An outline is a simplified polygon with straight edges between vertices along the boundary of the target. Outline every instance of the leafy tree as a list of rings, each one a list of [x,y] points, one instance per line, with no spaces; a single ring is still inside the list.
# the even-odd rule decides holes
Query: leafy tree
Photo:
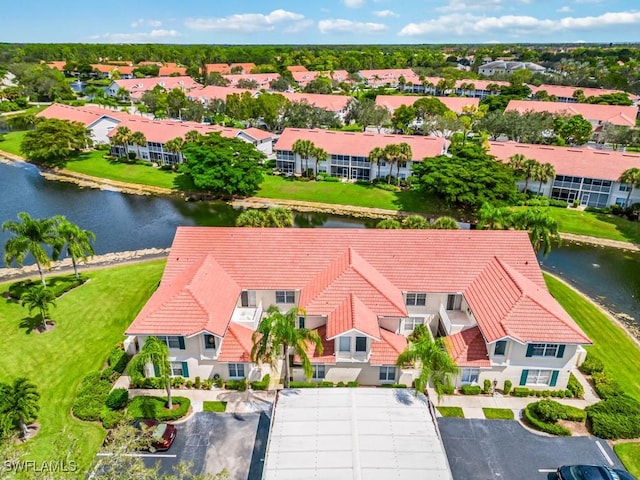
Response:
[[[209,72],[206,78],[205,84],[208,85],[223,86],[227,86],[232,82],[223,76],[218,72]]]
[[[271,305],[267,310],[267,316],[262,319],[252,337],[253,343],[250,357],[253,362],[265,362],[275,368],[280,360],[281,351],[284,356],[285,375],[284,387],[288,389],[290,376],[289,370],[290,358],[291,353],[300,358],[305,376],[309,379],[313,373],[313,368],[307,353],[308,346],[315,346],[316,351],[320,356],[323,352],[323,346],[322,341],[317,331],[304,328],[296,328],[296,320],[305,314],[304,310],[295,307],[283,314],[276,305]]]
[[[18,266],[21,267],[26,256],[30,254],[33,257],[38,269],[43,287],[47,285],[44,276],[43,268],[49,268],[51,261],[45,249],[45,246],[52,246],[56,244],[58,236],[57,235],[56,223],[54,219],[38,219],[32,218],[27,212],[21,212],[18,214],[19,222],[11,221],[7,221],[2,224],[2,230],[12,233],[14,236],[6,241],[4,248],[5,262],[9,266],[14,260]]]
[[[431,228],[436,229],[442,229],[455,230],[460,229],[460,227],[455,219],[451,217],[447,216],[441,216],[435,220],[431,226]]]
[[[269,84],[269,89],[273,91],[284,92],[288,90],[291,86],[290,80],[284,76],[280,76],[280,77],[272,80]]]
[[[407,347],[398,357],[397,364],[400,368],[406,365],[412,365],[420,370],[418,377],[413,381],[417,392],[423,392],[430,382],[432,384],[437,394],[439,399],[443,396],[445,387],[450,384],[450,376],[456,374],[459,370],[445,349],[442,339],[433,340],[428,330],[424,329],[423,333],[419,335],[414,335]]]
[[[237,83],[237,88],[248,89],[256,90],[259,87],[258,82],[252,79],[240,79]]]
[[[437,115],[443,115],[448,112],[450,112],[450,110],[442,101],[435,97],[422,97],[414,102],[413,107],[415,109],[417,118],[424,121],[425,119],[433,117]]]
[[[20,431],[22,436],[26,437],[28,434],[27,424],[35,419],[39,408],[39,403],[40,396],[37,391],[37,387],[25,377],[21,377],[14,380],[13,384],[0,384],[0,414],[5,415],[12,419]]]
[[[56,119],[45,119],[37,122],[34,129],[27,132],[24,136],[20,147],[21,151],[26,157],[35,161],[53,165],[62,165],[70,158],[93,144],[90,132],[82,123]]]
[[[625,126],[615,125],[608,122],[603,125],[601,133],[599,136],[599,140],[603,143],[610,143],[615,151],[620,147],[624,147],[634,142],[634,135],[638,131]]]
[[[316,78],[308,83],[303,90],[305,93],[309,93],[330,94],[333,92],[333,81],[329,78],[325,76],[319,75]]]
[[[457,115],[453,112],[447,112],[443,115],[437,115],[423,125],[423,130],[427,133],[440,137],[451,138],[454,132],[461,130],[462,126],[461,122]]]
[[[383,126],[387,125],[389,123],[391,116],[388,110],[384,107],[376,105],[371,113],[369,123],[375,126],[379,134]]]
[[[402,225],[402,229],[429,229],[430,227],[429,221],[424,217],[420,215],[409,215],[403,220]]]
[[[56,307],[56,298],[54,293],[48,288],[42,285],[37,285],[29,288],[21,297],[21,303],[23,307],[27,305],[30,315],[33,310],[39,310],[41,321],[41,329],[46,332],[47,326],[47,319],[49,318],[50,306]]]
[[[177,118],[182,119],[182,111],[187,108],[190,103],[187,99],[185,94],[180,88],[175,88],[170,91],[162,94],[163,97],[166,98],[166,107],[168,116],[172,118]]]
[[[629,185],[630,187],[627,193],[627,196],[625,202],[625,206],[629,207],[629,200],[632,193],[633,189],[640,186],[640,168],[635,167],[626,170],[623,172],[618,180],[621,184],[622,183]]]
[[[376,228],[381,229],[399,229],[403,228],[401,222],[396,219],[390,218],[386,219],[384,219],[379,222],[376,224]]]
[[[293,143],[292,148],[292,153],[297,154],[304,162],[303,176],[308,176],[308,160],[314,153],[316,149],[315,145],[312,141],[304,139],[298,139]]]
[[[167,392],[167,409],[173,409],[171,390],[171,384],[170,380],[171,372],[171,367],[169,357],[169,350],[167,344],[162,340],[154,336],[147,337],[143,346],[139,353],[134,356],[131,361],[131,370],[140,374],[144,374],[145,369],[148,364],[153,364],[156,374],[161,380]]]
[[[494,206],[488,203],[484,203],[478,211],[478,228],[483,229],[485,228],[491,230],[508,229],[510,225],[510,212],[504,208]]]
[[[191,178],[196,187],[221,196],[250,195],[256,191],[262,179],[262,168],[260,164],[266,156],[250,144],[239,139],[222,137],[220,133],[212,133],[205,136],[199,136],[195,141],[186,143],[183,148],[184,163],[179,168],[181,172]]]
[[[277,130],[279,125],[280,120],[284,112],[285,106],[290,102],[283,95],[264,93],[254,99],[254,115],[262,120],[266,124],[268,129],[272,131]]]
[[[395,110],[391,119],[391,123],[396,132],[403,133],[408,133],[409,127],[414,121],[416,117],[416,109],[412,106],[402,105]]]
[[[315,128],[319,127],[336,128],[340,127],[341,123],[338,117],[332,112],[309,104],[305,99],[299,102],[290,102],[286,104],[281,119],[282,127],[303,128]]]
[[[574,115],[569,117],[557,116],[553,122],[553,129],[555,134],[561,138],[566,144],[577,145],[581,145],[588,142],[592,135],[592,130],[593,128],[590,122],[580,115]]]
[[[95,252],[91,244],[96,238],[95,234],[88,230],[83,229],[69,221],[63,216],[54,217],[57,224],[57,238],[53,256],[55,260],[66,246],[66,254],[71,258],[76,279],[79,279],[77,265],[78,259],[86,263],[88,256],[93,256]]]
[[[349,123],[353,122],[359,125],[366,131],[366,127],[372,122],[376,105],[374,100],[367,98],[359,99],[353,98],[349,100],[346,108],[345,119],[345,123],[349,124]]]
[[[489,135],[492,140],[497,140],[501,136],[506,134],[508,128],[505,116],[502,111],[491,111],[478,122],[478,130],[485,132]]]

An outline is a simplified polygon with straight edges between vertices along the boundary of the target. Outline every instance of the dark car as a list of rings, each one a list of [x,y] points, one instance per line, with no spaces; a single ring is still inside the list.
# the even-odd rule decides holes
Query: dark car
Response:
[[[148,449],[151,453],[158,451],[168,450],[171,446],[176,436],[177,432],[176,427],[170,424],[150,419],[140,419],[134,421],[132,425],[141,432],[142,435],[148,435],[150,438]]]
[[[611,468],[607,466],[599,465],[569,465],[558,468],[557,472],[559,480],[637,480],[631,474],[625,471]]]

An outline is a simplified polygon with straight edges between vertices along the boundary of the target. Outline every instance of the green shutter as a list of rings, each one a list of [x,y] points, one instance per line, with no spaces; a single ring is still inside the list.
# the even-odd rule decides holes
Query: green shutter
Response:
[[[559,372],[558,370],[553,370],[552,373],[550,384],[551,387],[555,387],[557,383],[557,380]]]
[[[188,364],[187,362],[181,362],[182,364],[183,377],[187,378],[189,377]]]
[[[185,342],[184,337],[180,336],[179,338],[178,336],[179,344],[179,349],[184,350],[185,348]]]
[[[560,344],[558,349],[556,357],[558,358],[562,358],[564,354],[565,349],[565,345],[564,344]]]
[[[527,346],[526,357],[532,357],[533,355],[533,344],[528,344]]]
[[[522,386],[526,385],[526,382],[528,374],[528,370],[526,369],[525,368],[522,372],[519,385]]]
[[[159,368],[158,367],[154,362],[153,367],[154,371],[154,375],[155,377],[159,377],[160,376],[159,372]]]

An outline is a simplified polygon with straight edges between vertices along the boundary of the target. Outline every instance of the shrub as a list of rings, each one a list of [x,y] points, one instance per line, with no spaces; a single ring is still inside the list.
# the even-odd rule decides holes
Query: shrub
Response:
[[[339,381],[337,385],[337,387],[346,387],[346,385],[343,381]]]
[[[185,384],[186,380],[184,377],[180,376],[176,377],[172,377],[170,380],[172,389],[173,388],[180,388]]]
[[[226,406],[227,402],[223,401],[204,401],[203,404],[203,411],[208,412],[217,412],[221,413],[226,411]]]
[[[562,436],[570,436],[571,432],[566,428],[554,423],[547,423],[538,418],[535,412],[535,408],[536,402],[528,405],[523,411],[523,416],[526,422],[532,427],[538,430],[555,435]]]
[[[357,387],[359,386],[359,382],[357,381],[350,381],[347,383],[347,387]]]
[[[125,416],[125,412],[121,410],[113,410],[104,405],[100,413],[100,419],[105,429],[110,429],[114,428],[124,420]]]
[[[322,381],[317,384],[318,389],[319,388],[333,388],[334,386],[333,382],[327,381]]]
[[[129,398],[129,391],[125,388],[116,388],[110,392],[105,403],[111,410],[118,410],[123,409],[127,405]]]
[[[134,419],[143,418],[149,418],[161,421],[169,421],[176,420],[186,415],[190,406],[190,399],[178,396],[172,398],[173,404],[179,407],[167,411],[166,407],[167,397],[143,396],[138,396],[133,398],[127,410],[129,416]]]
[[[217,388],[222,388],[223,386],[223,381],[221,377],[217,377],[219,378],[214,379],[214,383]]]
[[[566,208],[567,208],[568,204],[567,202],[562,200],[558,200],[550,199],[549,202],[549,206],[555,207]]]
[[[640,437],[640,402],[632,398],[625,395],[620,395],[597,403],[586,408],[587,417],[590,424],[592,433],[597,436],[605,439],[634,438]]]
[[[109,354],[108,361],[108,365],[112,370],[121,374],[123,373],[127,365],[129,359],[125,351],[119,347],[117,347]]]
[[[267,390],[270,382],[270,375],[266,374],[263,379],[259,381],[255,381],[251,383],[251,388],[254,390],[261,390],[259,391]]]
[[[483,386],[482,393],[487,394],[489,394],[491,391],[491,387],[492,385],[490,380],[489,379],[485,379],[483,383]]]
[[[382,384],[381,387],[386,388],[407,388],[407,385],[405,384]]]
[[[111,368],[112,367],[108,367],[100,373],[100,378],[107,381],[111,383],[115,382],[119,377],[121,373],[119,373]]]
[[[621,395],[624,393],[621,386],[604,371],[592,374],[592,378],[595,391],[600,398],[605,400],[612,397]]]
[[[531,390],[529,388],[525,387],[515,387],[513,390],[512,395],[516,397],[527,397],[531,394]]]
[[[198,376],[196,376],[194,384],[194,386],[196,389],[200,389],[201,387],[201,378]]]
[[[308,382],[295,381],[291,381],[289,384],[290,389],[291,388],[317,388],[317,384],[316,383]]]
[[[604,369],[604,365],[600,359],[591,352],[589,352],[586,357],[585,361],[579,367],[580,371],[588,375],[591,375],[598,372],[602,372]]]
[[[477,395],[481,393],[481,387],[477,385],[463,385],[460,389],[461,393],[465,395]]]
[[[86,375],[81,382],[72,407],[72,411],[74,416],[82,420],[89,421],[95,421],[99,420],[101,411],[105,404],[113,383],[108,380],[101,377],[101,372],[95,371]]]
[[[203,383],[202,388],[207,390],[211,390],[213,386],[214,382],[214,380],[212,379],[205,379]]]
[[[193,382],[190,380],[186,380],[185,385],[185,387],[189,389],[193,388]]]
[[[446,384],[441,387],[441,393],[445,395],[450,395],[454,394],[455,390],[455,386],[451,384]]]
[[[241,378],[243,379],[235,380],[228,380],[226,383],[226,389],[231,390],[242,391],[246,391],[247,387],[247,382],[246,378]]]
[[[584,388],[574,375],[571,373],[569,377],[567,388],[571,395],[576,398],[582,398],[584,394]]]
[[[510,392],[512,388],[512,382],[508,379],[504,381],[503,391],[505,395],[508,395]]]

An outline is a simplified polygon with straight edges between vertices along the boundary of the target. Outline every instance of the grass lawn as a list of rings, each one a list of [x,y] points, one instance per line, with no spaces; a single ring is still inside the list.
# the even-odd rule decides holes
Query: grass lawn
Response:
[[[456,407],[436,406],[437,410],[445,417],[464,418],[464,414],[462,408],[460,407]]]
[[[640,401],[640,377],[637,372],[637,367],[640,363],[640,349],[629,337],[622,328],[615,324],[611,320],[589,301],[576,293],[569,287],[557,279],[545,274],[545,281],[550,292],[571,316],[593,342],[593,346],[587,347],[587,351],[592,351],[603,361],[606,371],[624,388],[625,392]]]
[[[563,232],[629,242],[640,243],[640,222],[633,222],[623,218],[615,216],[564,208],[550,208],[549,210],[552,217],[558,222],[559,230]]]
[[[87,469],[101,444],[105,433],[101,426],[73,419],[70,414],[72,402],[81,379],[89,372],[103,366],[109,353],[117,343],[123,340],[123,333],[157,286],[164,267],[164,261],[145,263],[85,272],[89,280],[86,284],[69,292],[57,300],[57,307],[51,309],[52,320],[57,323],[54,329],[44,334],[28,334],[20,324],[29,317],[28,310],[13,301],[0,296],[0,351],[5,352],[0,358],[0,381],[9,382],[20,376],[25,376],[36,385],[41,396],[38,420],[42,430],[27,444],[29,452],[26,458],[38,462],[62,459],[62,454],[59,450],[61,432],[66,431],[77,438],[81,447],[73,455],[74,460],[79,461],[81,470]],[[11,283],[0,284],[0,293],[5,292]]]
[[[614,446],[614,450],[629,472],[633,474],[636,478],[640,478],[640,443],[636,442],[631,442],[627,443],[619,443]]]
[[[203,404],[203,411],[208,412],[225,412],[226,410],[226,406],[227,402],[221,401],[204,401]]]
[[[482,408],[483,412],[485,416],[485,418],[489,419],[493,419],[514,420],[514,414],[511,409],[495,408]]]
[[[20,146],[23,138],[27,131],[15,131],[13,132],[9,132],[5,134],[1,137],[2,139],[0,142],[0,149],[15,155],[21,155]]]

